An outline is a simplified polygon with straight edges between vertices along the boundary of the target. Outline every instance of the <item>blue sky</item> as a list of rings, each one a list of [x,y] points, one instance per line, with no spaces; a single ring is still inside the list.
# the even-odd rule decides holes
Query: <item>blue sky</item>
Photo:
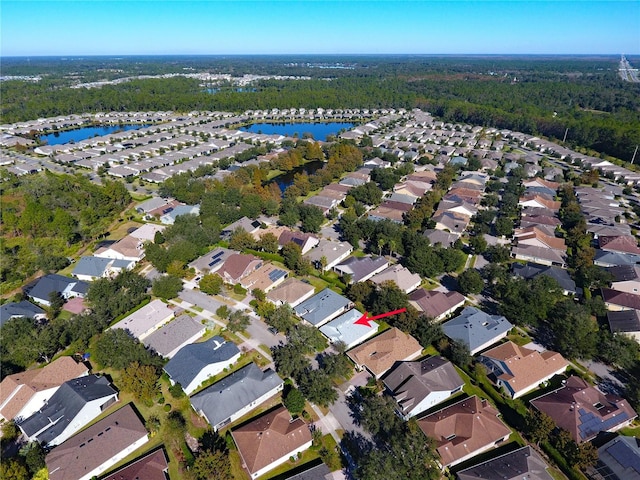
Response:
[[[640,54],[640,0],[612,1],[484,1],[348,1],[248,1],[238,0],[216,1],[58,1],[2,0],[0,8],[0,55],[5,56],[30,55],[225,54],[293,54],[297,53],[358,54],[511,54]]]

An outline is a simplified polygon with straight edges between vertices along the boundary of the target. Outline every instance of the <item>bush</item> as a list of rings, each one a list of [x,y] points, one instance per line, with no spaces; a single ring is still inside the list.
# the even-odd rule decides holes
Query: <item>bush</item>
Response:
[[[165,404],[163,408],[165,412],[170,412],[172,407],[171,404]]]
[[[176,384],[170,386],[168,390],[171,395],[176,399],[179,399],[185,397],[185,393],[180,383],[176,383]]]

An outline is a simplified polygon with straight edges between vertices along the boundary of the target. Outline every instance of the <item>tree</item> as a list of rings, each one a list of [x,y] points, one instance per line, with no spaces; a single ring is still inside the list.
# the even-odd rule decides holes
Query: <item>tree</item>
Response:
[[[294,270],[296,274],[301,276],[309,274],[311,271],[311,265],[309,261],[302,257],[302,250],[300,246],[292,242],[289,242],[283,247],[281,252],[283,256],[285,266],[290,269]]]
[[[106,330],[100,337],[95,344],[95,360],[102,366],[123,370],[133,362],[137,362],[141,365],[151,365],[157,367],[162,367],[162,359],[157,355],[146,349],[144,345],[138,340],[131,336],[127,331],[120,328]]]
[[[166,423],[166,427],[169,432],[173,435],[181,435],[185,430],[187,425],[185,419],[183,415],[180,411],[176,410],[172,410],[167,416]]]
[[[332,384],[331,379],[322,370],[312,370],[307,368],[299,375],[298,382],[300,390],[307,399],[313,403],[325,408],[332,404],[338,399],[338,395]]]
[[[152,283],[152,293],[156,296],[166,300],[174,298],[183,290],[183,283],[180,277],[172,275],[164,275],[155,279]]]
[[[131,393],[138,400],[142,401],[148,405],[152,404],[153,398],[160,393],[160,387],[158,383],[159,377],[158,372],[155,367],[147,365],[140,365],[138,362],[134,362],[125,368],[121,375],[121,381],[122,389]]]
[[[536,410],[534,412],[529,414],[526,420],[526,431],[530,439],[538,445],[543,440],[548,439],[551,433],[555,428],[555,423],[551,417],[543,412]]]
[[[479,255],[483,254],[487,249],[487,242],[483,235],[476,235],[469,238],[469,245],[471,249],[474,254]]]
[[[298,345],[288,343],[283,345],[272,347],[272,354],[277,372],[283,377],[298,378],[303,370],[310,367],[309,361],[305,357]]]
[[[228,455],[221,451],[202,450],[197,456],[190,470],[191,474],[195,480],[208,480],[212,479],[221,480],[232,480],[231,467]]]
[[[296,415],[301,413],[305,406],[305,400],[304,396],[297,388],[291,387],[284,396],[283,402],[288,411],[293,415]]]
[[[251,323],[251,318],[240,310],[236,310],[230,314],[228,318],[227,329],[232,332],[237,332],[245,330]]]
[[[284,304],[276,308],[265,317],[265,322],[269,325],[277,329],[279,332],[286,333],[295,325],[293,310],[290,305]]]
[[[199,282],[199,287],[202,292],[209,295],[214,295],[219,294],[224,283],[222,277],[216,274],[205,274]]]
[[[229,248],[235,250],[242,251],[248,249],[252,249],[256,246],[256,242],[253,236],[242,228],[237,228],[231,235],[229,243]]]
[[[232,313],[230,309],[227,305],[222,305],[216,309],[216,315],[222,319],[228,319],[231,313]]]
[[[29,471],[33,474],[46,467],[45,460],[46,453],[42,446],[37,442],[34,441],[27,444],[21,448],[19,454],[24,458]]]
[[[551,320],[550,325],[555,337],[555,344],[559,352],[567,358],[572,358],[591,359],[596,354],[598,337],[597,332],[597,325],[584,306],[576,304],[573,300],[566,300],[556,305],[550,316]]]
[[[465,295],[472,294],[477,294],[481,292],[484,287],[484,282],[480,273],[480,272],[474,269],[467,269],[458,276],[458,285],[461,293]]]
[[[462,368],[466,367],[471,364],[471,357],[469,349],[467,345],[460,342],[454,341],[450,341],[448,350],[449,356],[452,362]]]
[[[322,224],[324,223],[325,219],[324,213],[319,207],[312,205],[307,205],[303,204],[299,206],[299,212],[301,220],[301,229],[303,232],[318,233]]]
[[[345,354],[324,354],[321,359],[321,368],[331,379],[345,379],[351,376],[353,370],[353,366]]]
[[[277,253],[279,249],[279,244],[278,239],[272,232],[267,232],[261,236],[257,246],[263,251],[270,253]]]
[[[505,216],[499,216],[495,222],[495,230],[497,235],[509,237],[509,236],[513,235],[513,221],[509,218]]]
[[[65,300],[61,293],[57,291],[52,291],[49,295],[49,299],[50,305],[47,314],[48,319],[51,320],[55,319],[59,314],[65,304]]]
[[[322,351],[327,347],[327,340],[318,328],[312,326],[299,323],[289,330],[287,337],[289,344],[296,345],[305,354],[310,354]]]
[[[29,473],[26,467],[20,460],[13,458],[7,460],[3,460],[0,464],[0,477],[4,480],[29,480]]]

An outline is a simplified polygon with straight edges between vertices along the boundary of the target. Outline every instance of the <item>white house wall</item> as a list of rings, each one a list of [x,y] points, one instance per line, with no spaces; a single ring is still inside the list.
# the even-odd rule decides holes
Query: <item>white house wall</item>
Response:
[[[408,419],[430,409],[435,406],[443,402],[452,396],[454,392],[446,391],[440,391],[436,392],[432,392],[412,409],[406,414],[405,419]]]
[[[60,444],[69,438],[102,413],[101,406],[113,398],[117,398],[117,393],[111,396],[106,398],[103,397],[87,403],[74,418],[64,431],[62,431],[60,435],[51,441],[48,445],[53,446]]]
[[[230,422],[233,422],[269,399],[284,389],[284,383],[281,383],[280,385],[266,393],[248,405],[243,407],[230,417]],[[213,426],[214,430],[218,431],[218,425]]]
[[[186,385],[184,388],[185,393],[189,395],[199,387],[204,382],[208,379],[222,372],[226,368],[231,366],[241,357],[241,352],[238,353],[225,362],[219,362],[214,364],[210,364],[203,368],[187,387]]]

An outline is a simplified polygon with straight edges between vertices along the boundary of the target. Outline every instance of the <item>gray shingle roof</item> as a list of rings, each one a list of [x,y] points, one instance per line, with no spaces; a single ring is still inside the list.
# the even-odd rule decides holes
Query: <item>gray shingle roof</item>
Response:
[[[458,472],[458,476],[459,480],[520,480],[524,479],[531,480],[551,480],[554,478],[546,471],[549,467],[531,446],[526,446],[519,449],[501,456],[464,470]]]
[[[95,277],[101,277],[104,273],[112,259],[108,258],[90,256],[86,256],[80,258],[72,272],[72,275],[85,275]]]
[[[0,307],[0,326],[2,326],[5,322],[14,317],[18,317],[33,318],[37,315],[41,315],[45,313],[43,309],[25,300],[22,301],[6,303]]]
[[[257,365],[251,363],[191,397],[191,402],[194,408],[205,415],[211,425],[216,427],[236,413],[270,391],[282,385],[283,381],[271,368],[263,372]]]
[[[513,326],[505,317],[496,315],[490,315],[474,307],[466,307],[463,311],[461,315],[443,324],[442,328],[445,335],[452,339],[460,342],[464,344],[473,352],[480,347],[494,339],[497,341],[500,337],[510,330]]]
[[[206,328],[190,316],[185,314],[171,321],[144,339],[143,343],[148,347],[152,348],[159,354],[165,357],[171,352],[199,333],[203,334]]]
[[[564,290],[574,293],[581,293],[582,289],[578,288],[567,270],[561,268],[556,266],[546,266],[530,263],[525,265],[518,263],[514,263],[512,269],[514,274],[526,279],[532,279],[540,275],[545,275],[554,279],[560,286]]]
[[[208,365],[227,361],[240,352],[237,346],[231,342],[226,342],[221,336],[215,336],[204,342],[195,343],[185,346],[179,350],[169,362],[165,365],[164,369],[175,382],[180,384],[184,387],[188,386],[202,370],[202,369]]]
[[[70,424],[86,403],[97,399],[109,397],[118,393],[111,387],[107,378],[95,375],[84,376],[63,383],[49,400],[44,407],[20,423],[20,428],[30,437],[47,426],[52,425],[37,436],[37,440],[45,445],[57,438]]]
[[[28,290],[28,295],[35,299],[39,299],[49,302],[49,294],[52,292],[56,292],[63,293],[67,288],[71,288],[71,292],[81,295],[85,294],[89,286],[86,282],[56,274],[50,274],[40,278],[35,285]]]
[[[348,299],[327,288],[295,307],[296,314],[308,322],[316,326],[320,324],[326,319],[336,315],[348,308],[351,303]]]

